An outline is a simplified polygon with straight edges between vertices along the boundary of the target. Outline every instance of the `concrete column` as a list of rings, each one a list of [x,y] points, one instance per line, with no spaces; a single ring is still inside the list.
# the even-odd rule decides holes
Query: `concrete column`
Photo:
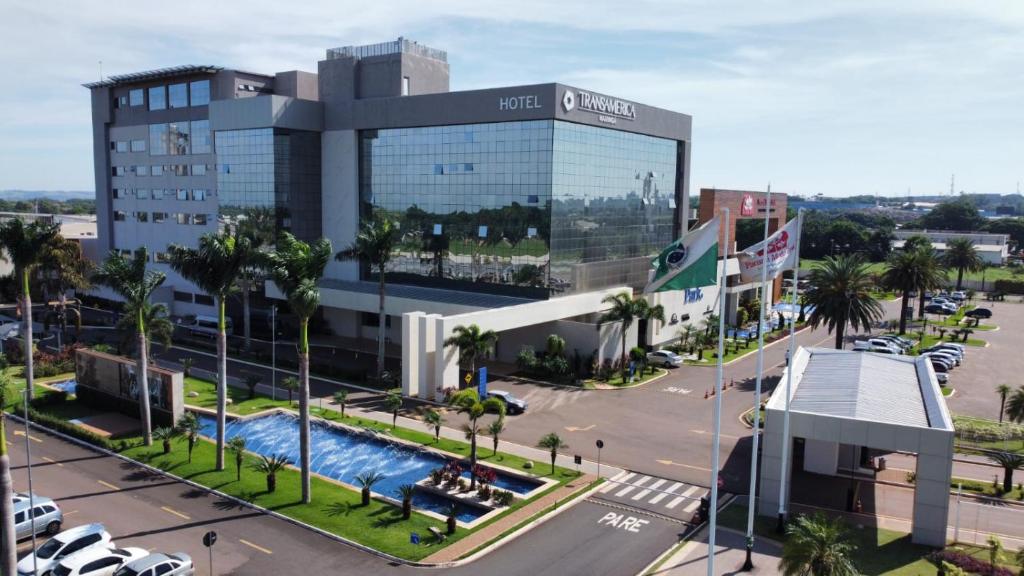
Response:
[[[435,344],[436,348],[434,369],[435,377],[435,389],[453,388],[458,389],[459,367],[460,353],[457,347],[444,347],[443,342],[451,334],[447,329],[444,319],[438,318],[435,323]]]
[[[417,321],[419,360],[418,368],[421,393],[427,399],[432,400],[436,398],[436,390],[434,369],[436,348],[435,343],[435,325],[441,316],[436,314],[418,316]]]
[[[950,484],[952,472],[953,435],[950,431],[932,430],[923,430],[921,434],[921,450],[918,454],[916,472],[913,518],[912,543],[938,547],[944,546],[946,541],[950,496]]]
[[[782,436],[783,426],[783,413],[776,410],[767,410],[765,417],[765,431],[763,436],[760,486],[758,512],[760,515],[776,517],[778,510],[779,485],[782,477],[782,465],[781,461],[783,444],[784,440]],[[788,505],[789,494],[787,490],[786,496]]]
[[[419,318],[423,316],[424,312],[411,312],[403,315],[401,327],[402,357],[402,395],[408,397],[420,396],[420,375],[419,366],[422,359],[422,351],[419,345],[420,336],[419,327]]]

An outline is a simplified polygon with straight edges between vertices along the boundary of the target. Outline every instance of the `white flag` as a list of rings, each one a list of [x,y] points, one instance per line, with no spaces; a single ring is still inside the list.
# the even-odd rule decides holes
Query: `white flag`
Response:
[[[796,246],[798,237],[800,232],[798,228],[798,218],[794,218],[782,228],[774,233],[766,240],[749,247],[736,255],[740,266],[741,278],[743,282],[759,281],[765,260],[765,246],[767,246],[768,278],[775,278],[782,270],[794,267],[798,257]]]

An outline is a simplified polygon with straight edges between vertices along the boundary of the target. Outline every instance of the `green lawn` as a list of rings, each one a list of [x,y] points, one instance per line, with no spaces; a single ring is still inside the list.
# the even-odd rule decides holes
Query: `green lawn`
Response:
[[[972,479],[968,479],[953,477],[951,480],[951,488],[955,490],[962,484],[963,491],[982,495],[1009,500],[1024,500],[1024,492],[1018,488],[1020,479],[1015,482],[1011,491],[1005,494],[1001,490],[1003,477],[1001,471],[998,475],[998,482],[995,488],[991,482],[985,482]]]
[[[909,350],[910,355],[917,355],[920,348],[930,347],[940,342],[938,334],[928,334],[924,336],[923,340],[920,340],[918,334],[908,331],[903,337],[919,343]],[[965,343],[961,337],[954,340],[950,340],[947,333],[945,338],[941,339],[941,342],[950,342],[964,344],[968,346],[983,347],[986,345],[986,341],[975,338],[968,338]],[[898,335],[898,332],[890,332],[885,335]]]
[[[667,370],[660,368],[655,368],[654,372],[650,373],[646,372],[641,376],[630,383],[628,379],[624,382],[622,378],[621,373],[617,371],[608,381],[604,381],[596,379],[584,380],[584,388],[592,389],[599,385],[603,385],[615,387],[622,387],[624,388],[639,385],[667,373]]]
[[[248,389],[228,386],[228,396],[231,402],[228,406],[228,413],[244,416],[272,408],[289,408],[286,391],[278,390],[279,397],[284,399],[272,400],[267,396],[259,394],[250,399]],[[216,386],[214,382],[192,377],[187,377],[184,386],[186,404],[216,411]],[[189,392],[197,392],[199,397],[189,397]]]

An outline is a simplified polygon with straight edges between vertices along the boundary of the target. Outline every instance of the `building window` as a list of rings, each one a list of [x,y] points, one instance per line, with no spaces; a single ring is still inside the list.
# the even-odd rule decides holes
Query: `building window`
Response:
[[[120,199],[124,198],[126,193],[125,189],[113,188],[111,192],[112,198],[116,199]]]
[[[150,167],[152,176],[162,176],[165,168],[161,165],[154,165]]]
[[[186,225],[191,224],[191,214],[183,213],[179,213],[175,215],[177,224]]]
[[[135,165],[137,166],[132,166],[131,170],[134,175],[139,176],[149,176],[149,167],[145,165]]]
[[[167,213],[163,212],[153,212],[152,217],[153,223],[164,223],[167,217]]]
[[[133,89],[129,91],[129,103],[132,107],[144,105],[144,89]]]
[[[214,306],[214,300],[211,296],[204,294],[195,294],[195,304],[210,306]]]
[[[144,152],[146,148],[146,144],[145,140],[131,140],[130,147],[131,152]]]
[[[160,200],[164,199],[165,194],[165,190],[161,189],[153,189],[152,192],[152,199],[156,200]]]
[[[126,108],[128,103],[128,97],[123,95],[114,98],[114,107],[120,109]]]
[[[192,81],[189,86],[190,87],[191,105],[194,106],[201,106],[208,105],[210,100],[210,80]]]
[[[136,189],[136,199],[150,199],[150,189]]]
[[[146,212],[135,212],[134,215],[137,221],[140,222],[145,223],[149,221],[149,214]]]
[[[402,96],[406,96],[410,94],[410,78],[407,76],[402,76]]]
[[[114,221],[125,221],[126,217],[126,213],[123,211],[114,211],[113,216]]]
[[[166,95],[165,86],[155,86],[149,88],[149,110],[162,110],[166,109]]]
[[[192,200],[197,201],[201,201],[206,200],[206,195],[207,191],[204,189],[193,189],[191,196]]]
[[[191,167],[191,172],[193,176],[205,176],[207,172],[207,166],[204,164],[192,164]]]
[[[189,176],[189,165],[180,165],[172,165],[167,167],[167,169],[171,175],[180,176]]]
[[[200,225],[205,226],[207,223],[207,214],[195,214],[194,216],[193,223],[196,225]]]
[[[184,82],[180,84],[173,84],[168,86],[168,99],[170,108],[184,108],[188,106],[188,91],[187,86]]]
[[[167,124],[168,152],[171,155],[185,155],[190,154],[190,135],[189,122],[184,121]]]
[[[193,295],[192,293],[177,291],[173,291],[173,297],[176,302],[193,303]]]
[[[191,152],[194,154],[201,154],[210,153],[212,150],[211,135],[208,120],[191,121]]]
[[[112,176],[126,176],[126,170],[124,166],[111,166],[111,172]]]
[[[189,200],[189,195],[187,189],[177,189],[176,196],[177,200],[182,200],[186,201]]]
[[[149,127],[149,152],[151,156],[168,155],[168,124],[151,124]]]
[[[126,141],[117,141],[113,143],[113,150],[117,152],[127,152],[129,148],[129,143]]]

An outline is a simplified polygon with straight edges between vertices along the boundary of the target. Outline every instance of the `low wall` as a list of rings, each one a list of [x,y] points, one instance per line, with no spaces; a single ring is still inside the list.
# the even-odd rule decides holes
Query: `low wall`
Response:
[[[76,396],[78,400],[98,410],[115,411],[137,418],[139,414],[139,386],[136,375],[136,360],[88,349],[77,349],[76,354]],[[171,426],[184,414],[183,373],[152,366],[148,369],[148,379],[152,424],[156,426]]]

